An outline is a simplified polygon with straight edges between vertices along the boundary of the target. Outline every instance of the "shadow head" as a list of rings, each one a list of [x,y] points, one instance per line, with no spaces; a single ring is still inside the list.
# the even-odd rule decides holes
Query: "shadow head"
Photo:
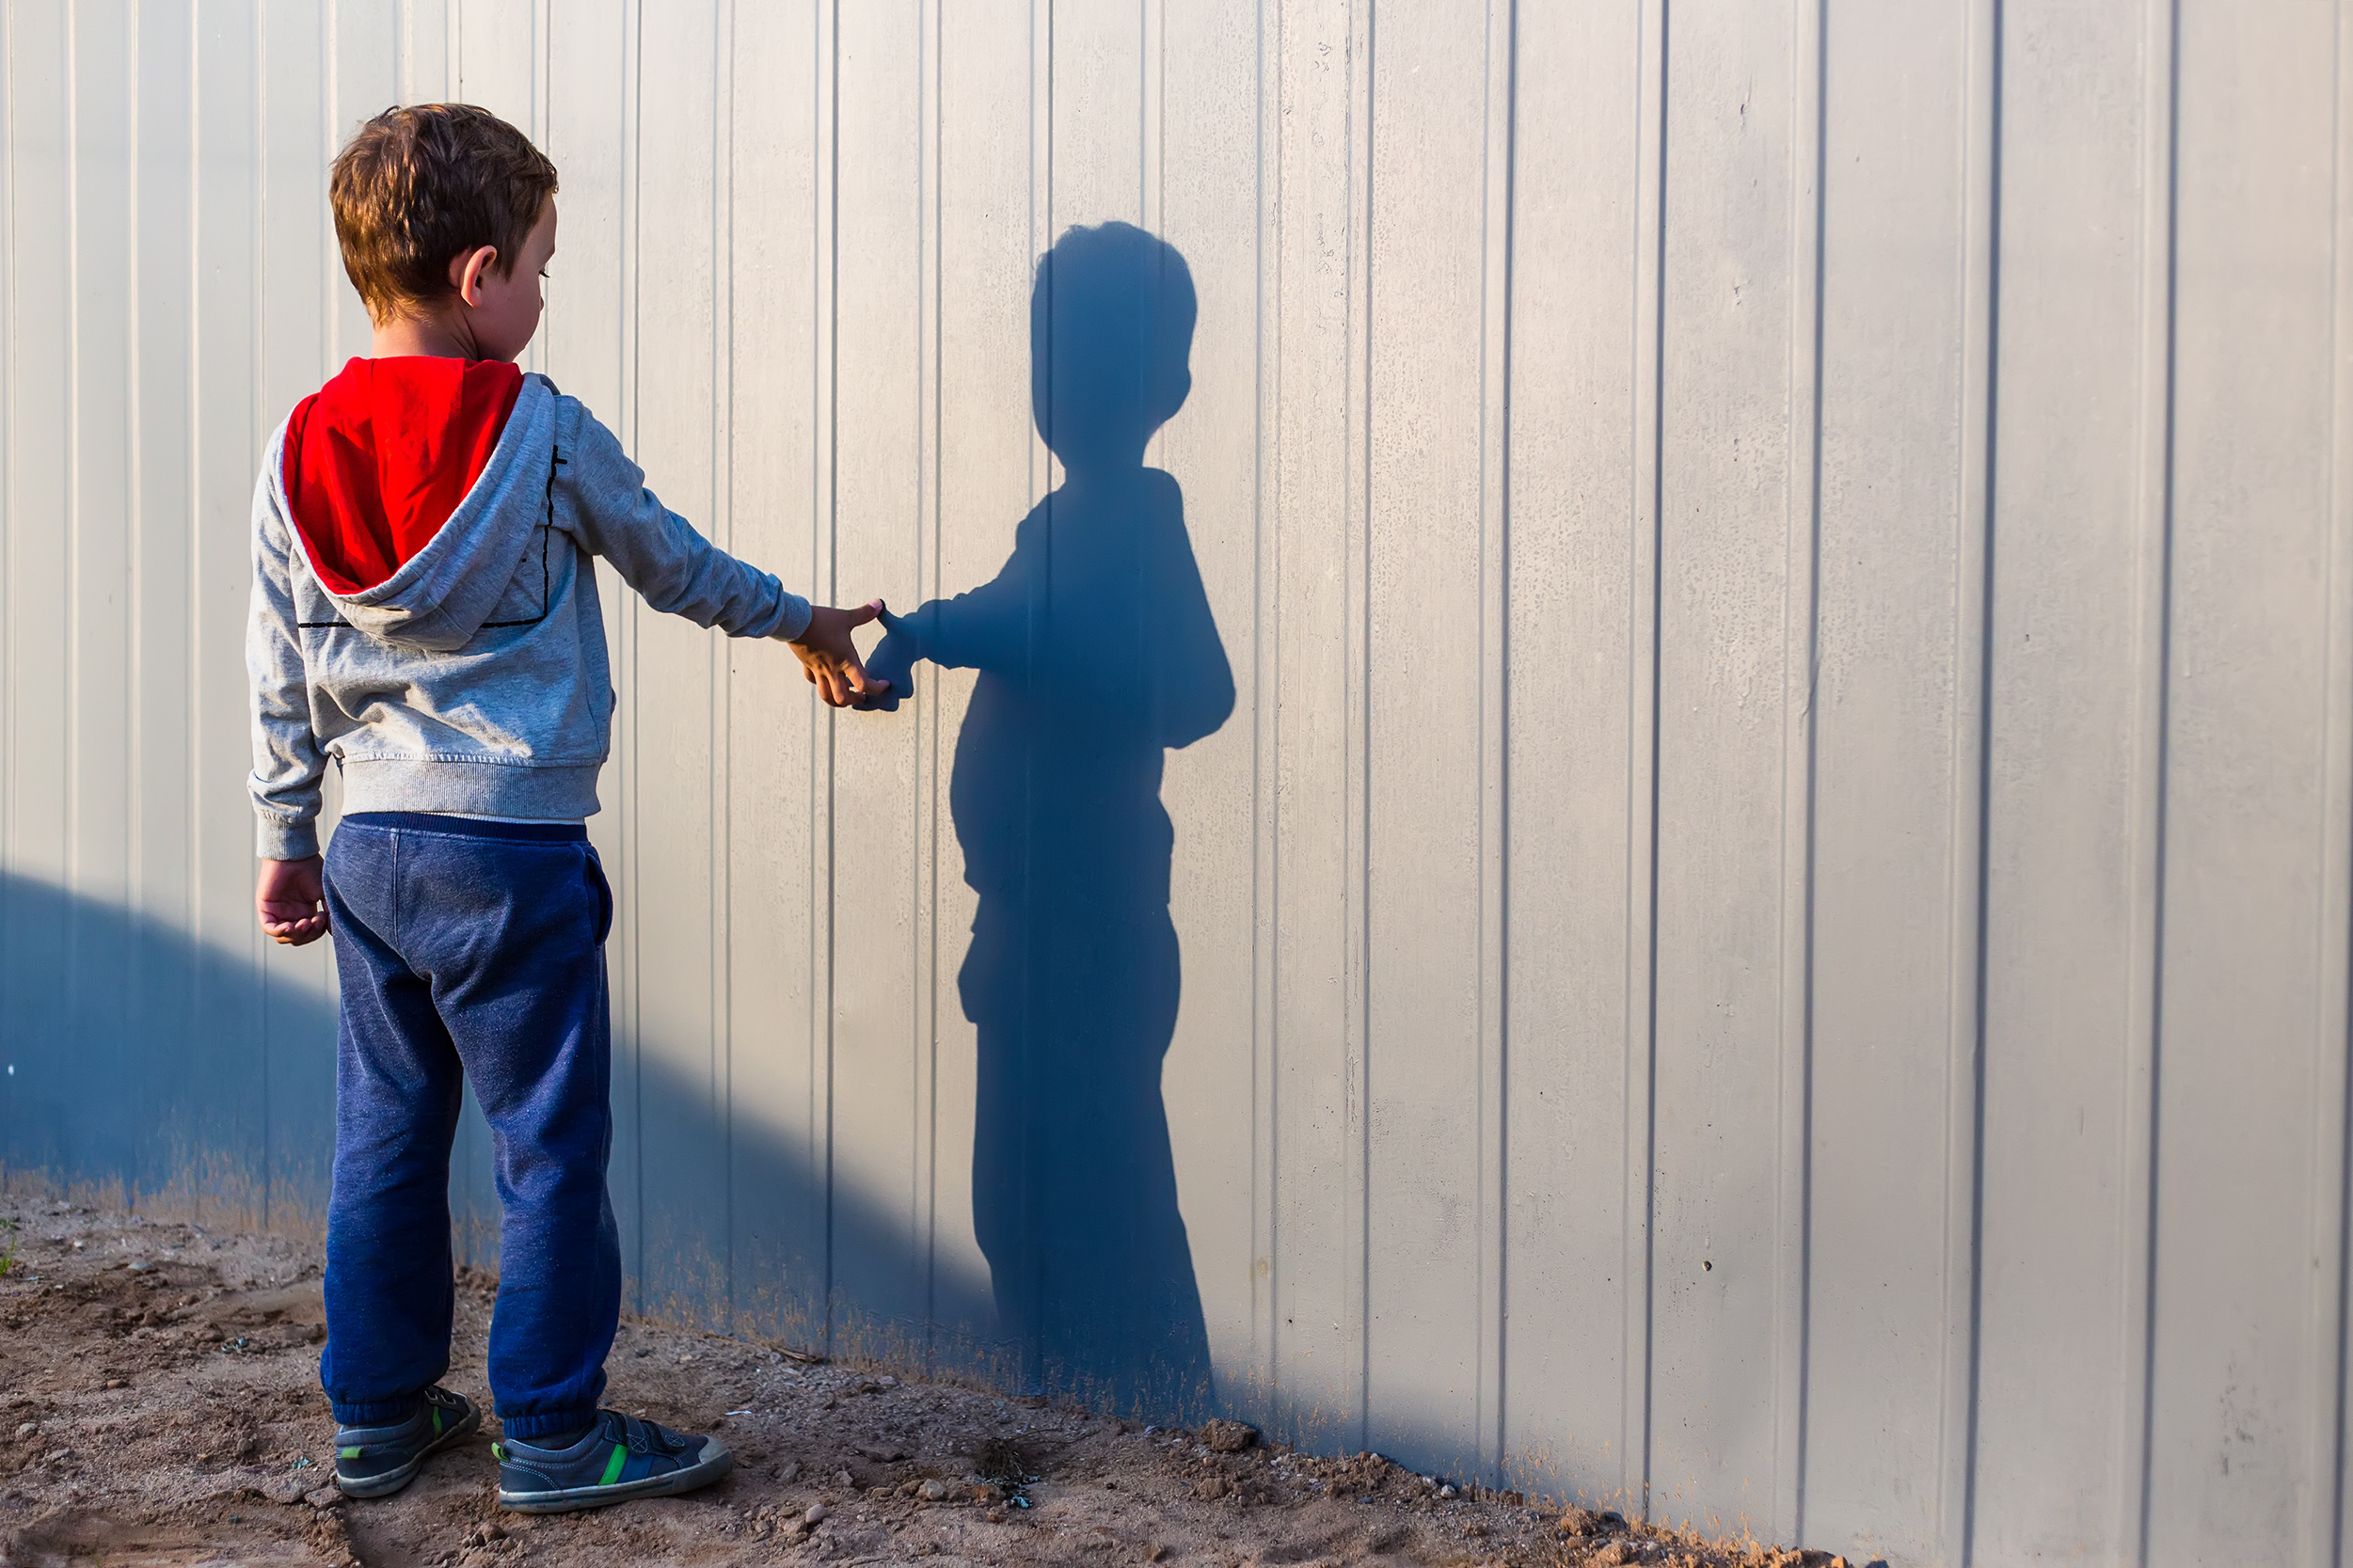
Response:
[[[1069,230],[1039,262],[1030,312],[1033,414],[1045,445],[1073,472],[1138,467],[1151,436],[1181,408],[1190,389],[1189,352],[1197,313],[1197,298],[1187,264],[1172,245],[1137,227],[1117,221]]]

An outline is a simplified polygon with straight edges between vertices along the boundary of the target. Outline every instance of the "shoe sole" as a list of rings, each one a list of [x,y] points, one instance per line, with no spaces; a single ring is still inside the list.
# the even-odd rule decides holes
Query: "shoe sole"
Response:
[[[707,1438],[705,1453],[694,1465],[668,1474],[644,1478],[639,1481],[559,1489],[546,1492],[514,1493],[501,1488],[497,1496],[500,1506],[507,1511],[529,1513],[551,1513],[597,1508],[643,1497],[672,1496],[698,1489],[724,1477],[733,1468],[733,1455],[716,1437]]]
[[[474,1408],[461,1420],[440,1434],[402,1466],[376,1476],[362,1478],[346,1478],[339,1470],[335,1477],[337,1487],[347,1497],[358,1500],[377,1498],[399,1491],[414,1481],[426,1459],[478,1431],[480,1424],[480,1411]]]

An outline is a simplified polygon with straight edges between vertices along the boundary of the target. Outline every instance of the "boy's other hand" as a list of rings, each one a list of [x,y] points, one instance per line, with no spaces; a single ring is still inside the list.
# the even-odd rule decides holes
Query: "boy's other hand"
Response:
[[[831,707],[865,707],[889,690],[888,681],[868,675],[851,637],[852,629],[874,621],[884,610],[882,599],[851,610],[815,606],[808,626],[789,644],[803,664],[804,674]]]
[[[322,858],[315,856],[298,861],[262,861],[254,901],[262,930],[281,945],[304,945],[326,934],[329,921],[324,906]]]

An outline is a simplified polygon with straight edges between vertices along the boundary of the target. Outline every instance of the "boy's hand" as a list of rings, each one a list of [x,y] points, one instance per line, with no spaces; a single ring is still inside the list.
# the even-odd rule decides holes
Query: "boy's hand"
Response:
[[[313,856],[300,861],[262,861],[255,895],[256,910],[262,930],[281,945],[303,945],[326,934],[329,924],[325,908],[321,857]]]
[[[865,707],[889,689],[889,682],[868,675],[851,634],[853,628],[875,620],[884,608],[879,599],[851,610],[815,606],[810,621],[801,637],[789,643],[800,659],[805,675],[829,705]]]

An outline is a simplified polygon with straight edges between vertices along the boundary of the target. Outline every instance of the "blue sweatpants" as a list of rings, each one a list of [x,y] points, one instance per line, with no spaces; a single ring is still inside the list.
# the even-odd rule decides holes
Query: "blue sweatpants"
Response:
[[[617,1322],[621,1280],[617,1234],[606,1181],[611,1142],[609,1003],[601,944],[611,924],[612,895],[583,830],[574,825],[490,823],[423,814],[365,814],[343,818],[326,856],[326,890],[342,993],[337,1080],[337,1132],[325,1285],[327,1340],[320,1372],[339,1424],[366,1427],[402,1420],[448,1369],[453,1304],[448,1168],[465,1080],[470,1079],[492,1132],[502,1219],[500,1287],[487,1350],[490,1388],[506,1434],[525,1441],[575,1429],[593,1420]]]

